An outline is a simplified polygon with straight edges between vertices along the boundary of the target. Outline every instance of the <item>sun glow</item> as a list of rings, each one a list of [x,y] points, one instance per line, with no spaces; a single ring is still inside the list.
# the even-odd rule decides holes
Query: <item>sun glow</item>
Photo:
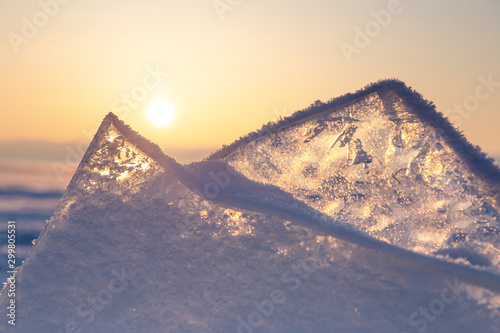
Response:
[[[159,126],[165,126],[171,123],[175,115],[175,110],[171,103],[163,99],[159,99],[154,101],[149,105],[147,113],[149,119],[154,125]]]

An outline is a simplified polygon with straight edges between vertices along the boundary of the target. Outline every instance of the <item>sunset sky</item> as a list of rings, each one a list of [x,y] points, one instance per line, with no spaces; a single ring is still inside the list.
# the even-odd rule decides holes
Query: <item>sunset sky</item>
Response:
[[[106,114],[111,110],[144,136],[160,144],[166,152],[175,156],[181,150],[213,150],[261,127],[264,123],[306,107],[317,99],[324,101],[361,88],[371,82],[386,78],[398,78],[435,103],[439,111],[453,109],[455,104],[463,106],[462,116],[453,110],[454,121],[471,141],[493,156],[500,156],[500,0],[429,0],[339,1],[241,0],[142,1],[50,0],[0,0],[0,81],[2,121],[0,143],[4,146],[21,142],[37,145],[41,142],[64,144],[88,139],[92,136]],[[169,100],[175,109],[175,118],[169,126],[161,127],[151,124],[146,115],[148,104],[158,98]],[[359,31],[368,31],[367,40],[359,36]]]

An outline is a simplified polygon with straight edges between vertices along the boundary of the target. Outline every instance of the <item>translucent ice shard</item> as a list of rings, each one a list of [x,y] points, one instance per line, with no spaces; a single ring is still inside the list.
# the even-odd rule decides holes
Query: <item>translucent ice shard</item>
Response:
[[[362,91],[301,112],[239,140],[210,157],[225,161],[250,179],[282,188],[309,205],[336,219],[352,225],[390,243],[423,253],[431,253],[457,247],[480,248],[482,243],[493,245],[496,250],[491,259],[499,268],[500,246],[500,216],[498,212],[500,172],[476,147],[472,147],[430,104],[399,82],[388,81],[373,85]]]
[[[341,99],[334,112],[310,112],[287,121],[289,126],[235,145],[217,159],[181,166],[112,115],[106,117],[53,216],[17,275],[17,332],[259,332],[366,332],[411,332],[419,328],[411,323],[426,321],[419,309],[441,312],[426,323],[429,331],[469,331],[496,332],[500,324],[498,287],[498,250],[495,235],[495,205],[493,189],[484,186],[485,176],[454,161],[465,161],[455,146],[433,132],[436,127],[424,126],[396,95],[369,88],[362,97]],[[5,291],[0,298],[0,306],[5,310],[9,300]],[[451,220],[462,228],[450,234]],[[0,321],[0,331],[11,329],[5,321]],[[406,217],[415,208],[416,223]],[[475,280],[485,288],[462,284]],[[447,260],[422,254],[433,251]],[[429,220],[425,220],[422,206],[429,210]],[[375,129],[366,125],[371,118]],[[435,308],[443,302],[445,309]],[[438,214],[446,216],[436,221]]]

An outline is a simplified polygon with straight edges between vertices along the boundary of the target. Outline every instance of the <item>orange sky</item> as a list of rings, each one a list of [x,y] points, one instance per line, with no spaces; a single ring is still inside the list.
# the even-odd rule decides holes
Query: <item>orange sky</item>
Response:
[[[453,108],[454,104],[465,105],[468,111],[456,121],[469,139],[492,155],[500,155],[500,86],[493,86],[487,97],[483,87],[479,103],[473,104],[481,77],[500,83],[500,2],[495,0],[468,1],[464,0],[401,0],[398,5],[393,1],[284,1],[244,0],[232,7],[227,0],[179,1],[121,1],[69,0],[14,1],[0,1],[0,74],[0,108],[2,115],[0,142],[27,141],[45,141],[59,143],[83,140],[96,129],[107,112],[129,109],[120,115],[122,119],[148,138],[161,144],[168,154],[170,146],[176,149],[218,148],[276,118],[306,107],[317,99],[325,100],[356,90],[373,81],[394,77],[404,81],[436,104],[439,111]],[[147,104],[157,97],[168,99],[176,108],[176,117],[169,126],[161,128],[150,124],[146,116]],[[362,46],[356,38],[356,28],[370,32],[369,42]],[[348,44],[358,50],[347,59],[341,48]],[[124,95],[136,95],[126,107]],[[379,14],[378,24],[372,12],[389,14]],[[35,24],[35,31],[30,31],[29,24]],[[156,71],[156,81],[150,73]]]

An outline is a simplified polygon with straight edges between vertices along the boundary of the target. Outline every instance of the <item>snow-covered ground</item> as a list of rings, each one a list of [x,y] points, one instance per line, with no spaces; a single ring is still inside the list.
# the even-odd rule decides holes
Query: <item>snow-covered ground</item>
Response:
[[[441,332],[499,332],[500,322],[500,264],[498,194],[500,173],[487,158],[467,143],[430,105],[400,83],[388,81],[301,112],[239,140],[203,161],[183,166],[163,153],[160,148],[137,134],[111,114],[107,115],[56,209],[16,277],[16,332]],[[3,291],[0,304],[5,310],[10,298]],[[5,320],[0,323],[0,330],[11,329]]]

